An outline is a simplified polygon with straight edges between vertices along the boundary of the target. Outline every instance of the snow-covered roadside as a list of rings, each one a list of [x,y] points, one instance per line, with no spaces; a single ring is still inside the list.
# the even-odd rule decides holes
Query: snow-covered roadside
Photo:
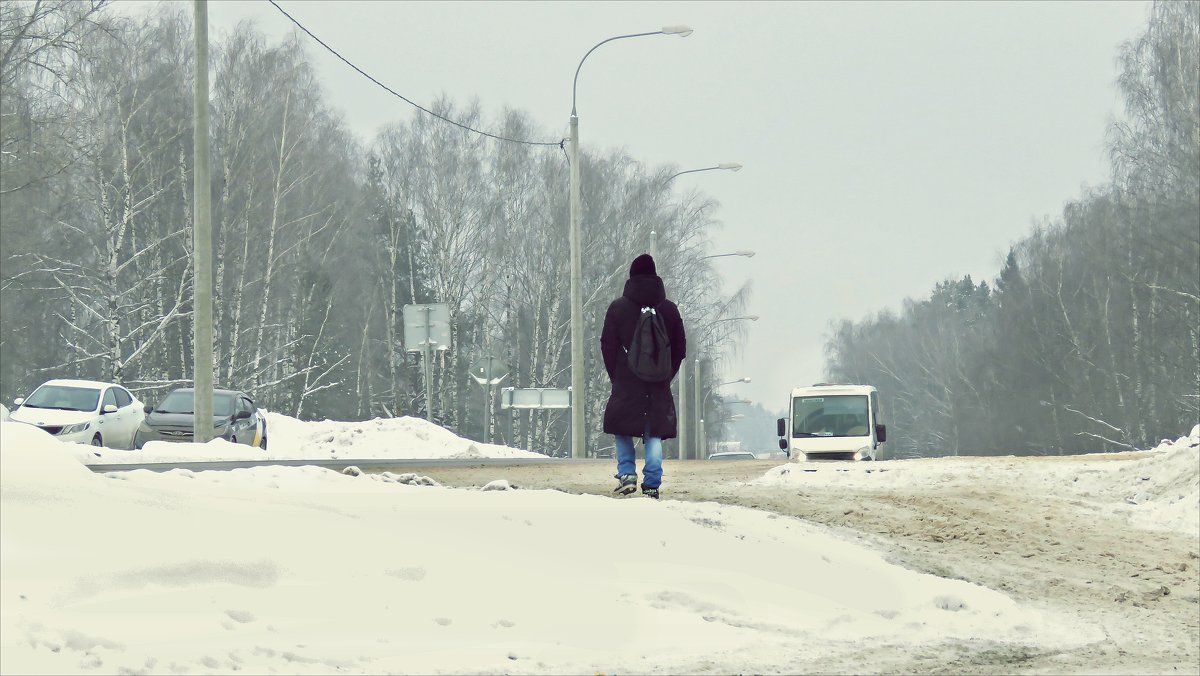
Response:
[[[243,444],[234,444],[221,440],[213,440],[207,444],[150,442],[142,449],[133,451],[76,446],[73,451],[87,464],[121,464],[125,463],[247,460],[362,459],[503,458],[547,458],[543,454],[505,446],[477,442],[465,439],[433,423],[414,417],[380,418],[359,422],[319,421],[315,422],[302,421],[279,413],[267,412],[268,447],[266,451]]]
[[[1140,458],[1115,462],[1111,458],[1130,454],[1113,454],[1092,459],[1084,456],[1038,458],[1036,463],[1027,457],[967,457],[890,461],[877,463],[789,463],[770,470],[762,478],[748,483],[755,485],[798,487],[803,486],[826,487],[845,486],[857,489],[888,488],[911,485],[926,491],[936,486],[1042,486],[1046,495],[1082,502],[1091,507],[1127,517],[1132,525],[1147,529],[1167,530],[1200,535],[1200,425],[1196,425],[1189,434],[1174,441],[1166,440]]]
[[[1065,647],[1102,639],[1097,628],[1015,603],[1005,595],[976,585],[916,573],[885,562],[879,554],[799,520],[721,504],[606,498],[544,490],[486,491],[407,485],[313,468],[271,467],[236,471],[92,474],[50,436],[28,426],[3,422],[0,455],[0,673],[188,672],[552,673],[788,671],[834,652],[874,645],[887,652],[928,650],[946,640],[978,645]]]

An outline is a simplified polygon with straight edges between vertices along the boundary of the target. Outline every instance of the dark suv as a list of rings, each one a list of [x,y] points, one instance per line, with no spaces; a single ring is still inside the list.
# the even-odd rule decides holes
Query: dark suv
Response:
[[[267,445],[266,419],[246,393],[238,391],[215,389],[213,399],[213,437],[266,449]],[[134,441],[134,447],[140,449],[149,441],[189,442],[193,441],[195,392],[193,388],[180,388],[171,392],[156,406],[145,405],[146,417],[137,430]]]

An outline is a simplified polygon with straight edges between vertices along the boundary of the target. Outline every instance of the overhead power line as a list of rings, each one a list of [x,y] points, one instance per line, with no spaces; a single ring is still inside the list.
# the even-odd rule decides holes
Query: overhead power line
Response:
[[[562,148],[566,139],[555,142],[541,142],[510,138],[473,128],[432,111],[411,100],[395,91],[372,76],[344,57],[334,49],[314,34],[273,0],[267,0],[271,4],[301,30],[336,57],[373,83],[399,99],[436,118],[468,131],[490,138],[502,141],[535,146],[556,146]]]

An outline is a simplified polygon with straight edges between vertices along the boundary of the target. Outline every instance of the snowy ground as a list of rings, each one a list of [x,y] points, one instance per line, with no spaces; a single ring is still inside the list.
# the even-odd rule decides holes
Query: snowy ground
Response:
[[[712,502],[612,498],[542,490],[448,488],[414,476],[344,474],[313,468],[270,467],[222,472],[130,472],[96,475],[79,463],[89,449],[65,445],[27,425],[0,424],[0,673],[223,673],[239,670],[255,673],[637,673],[880,671],[906,656],[938,655],[947,644],[1014,654],[1074,652],[1105,641],[1112,631],[1106,623],[970,582],[914,572],[847,533],[774,513]],[[1111,471],[1100,462],[1012,464],[1013,479],[1067,500],[1091,501],[1131,524],[1196,534],[1199,430]],[[918,494],[929,486],[995,483],[994,462],[958,460],[855,464],[852,471],[793,463],[773,468],[741,490],[784,496],[807,490],[850,495],[865,481],[874,489]],[[270,440],[277,457],[371,457],[403,447],[407,457],[441,457],[469,451],[471,443],[405,419],[362,423],[298,423]]]
[[[1195,494],[1200,468],[1200,429],[1150,451],[1095,455],[933,459],[907,462],[790,464],[786,475],[774,461],[666,462],[664,496],[705,506],[746,507],[825,526],[833,532],[881,553],[887,561],[917,571],[997,589],[1022,606],[1069,616],[1077,626],[1101,629],[1103,639],[1071,647],[989,641],[983,636],[967,641],[903,644],[862,641],[814,659],[799,658],[777,670],[784,673],[924,673],[1195,674],[1200,663],[1200,531],[1195,526],[1200,506]],[[511,467],[430,467],[429,473],[444,484],[462,487],[481,486],[500,477],[526,488],[551,487],[581,494],[608,495],[613,483],[611,465],[559,464]],[[773,560],[746,562],[749,570],[791,564]]]
[[[892,461],[884,463],[791,463],[774,468],[750,484],[786,488],[813,488],[894,489],[906,486],[921,486],[926,490],[935,490],[939,485],[972,484],[984,486],[1018,485],[1066,500],[1082,500],[1100,511],[1121,516],[1137,527],[1200,534],[1200,466],[1197,451],[1200,440],[1199,424],[1189,434],[1174,441],[1166,440],[1142,457],[1126,462],[1112,462],[1112,455],[1097,456],[1096,460],[1087,460],[1088,456],[1075,456],[1068,462],[1056,461],[1051,455],[1040,458],[1042,462],[1030,463],[1028,457],[987,458],[961,457]]]

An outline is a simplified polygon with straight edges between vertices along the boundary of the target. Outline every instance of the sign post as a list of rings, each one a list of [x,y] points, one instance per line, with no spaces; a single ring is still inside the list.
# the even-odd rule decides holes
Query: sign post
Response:
[[[426,405],[426,419],[433,423],[432,369],[432,354],[434,350],[442,351],[450,348],[450,326],[449,305],[439,304],[412,304],[403,306],[404,339],[406,352],[421,352],[424,362]]]
[[[499,384],[509,373],[509,366],[499,359],[489,355],[480,358],[471,366],[471,375],[479,384],[487,388],[487,402],[485,406],[485,434],[487,443],[493,443],[494,437],[494,397],[493,386]]]
[[[572,405],[572,391],[569,387],[565,389],[549,388],[517,388],[510,387],[501,389],[501,409],[570,409]]]

